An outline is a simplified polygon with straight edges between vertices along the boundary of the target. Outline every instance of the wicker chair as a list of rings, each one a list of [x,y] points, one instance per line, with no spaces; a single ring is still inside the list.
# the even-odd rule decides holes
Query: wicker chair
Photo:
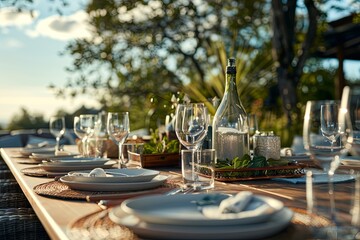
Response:
[[[26,240],[30,239],[50,239],[27,199],[23,193],[18,183],[4,161],[0,158],[0,239],[22,239]]]
[[[17,240],[22,239],[26,240],[37,239],[41,240],[44,239],[50,239],[43,227],[41,223],[34,212],[32,208],[7,208],[5,209],[0,209],[0,239],[12,239]]]

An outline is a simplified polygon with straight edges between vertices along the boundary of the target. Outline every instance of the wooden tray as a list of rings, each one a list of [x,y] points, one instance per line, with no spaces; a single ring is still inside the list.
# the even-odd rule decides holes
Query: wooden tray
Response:
[[[202,165],[200,168],[200,174],[206,177],[209,177],[213,170],[216,181],[228,182],[248,180],[255,180],[264,179],[279,178],[300,177],[305,174],[304,168],[300,165],[279,166],[273,167],[251,168],[227,169],[221,169]]]
[[[139,164],[144,168],[157,167],[180,166],[180,154],[178,153],[173,153],[153,154],[141,154],[128,151],[128,155],[130,160],[141,163]]]

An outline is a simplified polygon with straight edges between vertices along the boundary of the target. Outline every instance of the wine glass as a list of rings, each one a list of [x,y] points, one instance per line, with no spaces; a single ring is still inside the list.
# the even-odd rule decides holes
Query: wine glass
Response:
[[[207,109],[203,103],[191,103],[189,104],[178,104],[176,109],[175,124],[175,130],[177,137],[182,145],[186,147],[188,150],[192,150],[192,157],[191,161],[192,165],[192,185],[194,189],[197,189],[198,187],[196,182],[198,181],[198,177],[195,173],[195,153],[200,147],[207,133],[208,124],[209,124],[208,118]],[[185,174],[183,172],[183,177]]]
[[[93,135],[95,127],[95,123],[97,119],[97,115],[95,114],[83,114],[81,115],[80,116],[80,128],[85,134],[84,138],[83,136],[84,143],[85,141],[84,150],[84,156],[88,157],[91,155],[90,152],[89,146],[90,138]]]
[[[321,105],[320,116],[321,128],[321,132],[323,136],[327,138],[331,145],[331,151],[333,151],[334,144],[335,144],[337,140],[340,135],[338,120],[339,114],[339,105],[335,103],[327,103]]]
[[[73,129],[76,136],[81,140],[82,146],[82,153],[85,157],[86,140],[85,142],[86,138],[85,137],[86,133],[82,128],[81,130],[80,122],[80,118],[79,116],[75,116],[74,118]]]
[[[356,156],[360,156],[360,100],[360,87],[352,87],[346,86],[343,90],[342,98],[341,103],[341,108],[345,109],[345,107],[348,111],[349,116],[349,120],[353,127],[352,135],[346,139],[343,138],[343,141],[343,142],[350,150],[351,155]],[[347,140],[347,142],[344,141],[345,140]]]
[[[104,110],[102,113],[101,111],[98,115],[97,121],[95,123],[94,135],[95,139],[95,156],[98,157],[104,157],[104,153],[106,152],[107,146],[108,135],[107,130],[107,114]]]
[[[250,142],[249,140],[250,145],[250,149],[253,150],[253,141],[254,136],[259,129],[258,128],[258,123],[256,114],[248,114],[248,120],[249,132],[249,136]]]
[[[64,117],[60,117],[54,116],[50,118],[49,126],[50,130],[50,132],[56,139],[56,143],[55,154],[59,151],[61,151],[60,145],[60,141],[61,137],[65,134],[65,119]]]
[[[126,164],[128,161],[128,159],[124,159],[123,154],[123,144],[128,136],[130,132],[129,112],[116,113],[114,112],[110,112],[108,113],[107,124],[107,131],[109,135],[110,138],[117,144],[118,144],[119,150],[119,168],[126,168]]]
[[[320,166],[325,172],[335,171],[339,164],[339,161],[334,162],[334,157],[343,154],[343,146],[338,136],[341,134],[340,130],[338,126],[338,119],[334,119],[332,125],[326,126],[326,121],[330,122],[329,116],[322,116],[322,106],[330,106],[334,107],[334,111],[336,109],[335,105],[339,106],[339,102],[332,100],[325,100],[321,101],[308,101],[306,106],[305,117],[304,115],[303,135],[304,147],[310,153],[312,158],[316,164]],[[323,107],[324,114],[330,114],[325,112],[325,107]],[[335,113],[336,115],[339,113]]]
[[[330,208],[330,216],[333,226],[324,229],[330,237],[336,235],[336,226],[337,222],[336,215],[334,193],[333,178],[335,171],[340,164],[340,158],[346,154],[348,149],[344,147],[341,140],[346,137],[349,127],[348,122],[344,120],[346,117],[342,108],[338,108],[340,102],[332,100],[326,100],[322,101],[307,101],[304,119],[303,132],[304,148],[309,151],[312,160],[323,169],[323,170],[328,176],[328,180]]]

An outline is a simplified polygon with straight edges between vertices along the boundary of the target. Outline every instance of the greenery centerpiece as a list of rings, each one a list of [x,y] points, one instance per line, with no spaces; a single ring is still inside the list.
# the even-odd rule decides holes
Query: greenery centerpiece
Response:
[[[180,149],[180,144],[177,139],[169,140],[167,136],[160,135],[158,129],[151,134],[150,140],[141,144],[134,144],[128,152],[128,155],[131,160],[139,162],[142,167],[156,167],[177,166],[179,165],[180,157],[179,153]]]

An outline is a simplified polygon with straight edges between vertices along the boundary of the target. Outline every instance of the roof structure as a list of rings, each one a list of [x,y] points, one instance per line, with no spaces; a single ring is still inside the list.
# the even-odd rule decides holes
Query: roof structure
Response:
[[[339,64],[338,67],[338,75],[336,79],[334,79],[335,99],[340,99],[342,92],[343,88],[347,85],[344,74],[344,60],[360,60],[360,13],[355,13],[335,21],[329,22],[329,30],[323,34],[324,43],[315,54],[315,57],[326,58],[331,58],[338,59]]]
[[[360,14],[352,14],[350,15],[335,21],[329,22],[330,27],[328,31],[324,33],[324,39],[325,45],[317,52],[316,56],[323,58],[339,58],[340,54],[343,59],[354,60],[360,60]]]

